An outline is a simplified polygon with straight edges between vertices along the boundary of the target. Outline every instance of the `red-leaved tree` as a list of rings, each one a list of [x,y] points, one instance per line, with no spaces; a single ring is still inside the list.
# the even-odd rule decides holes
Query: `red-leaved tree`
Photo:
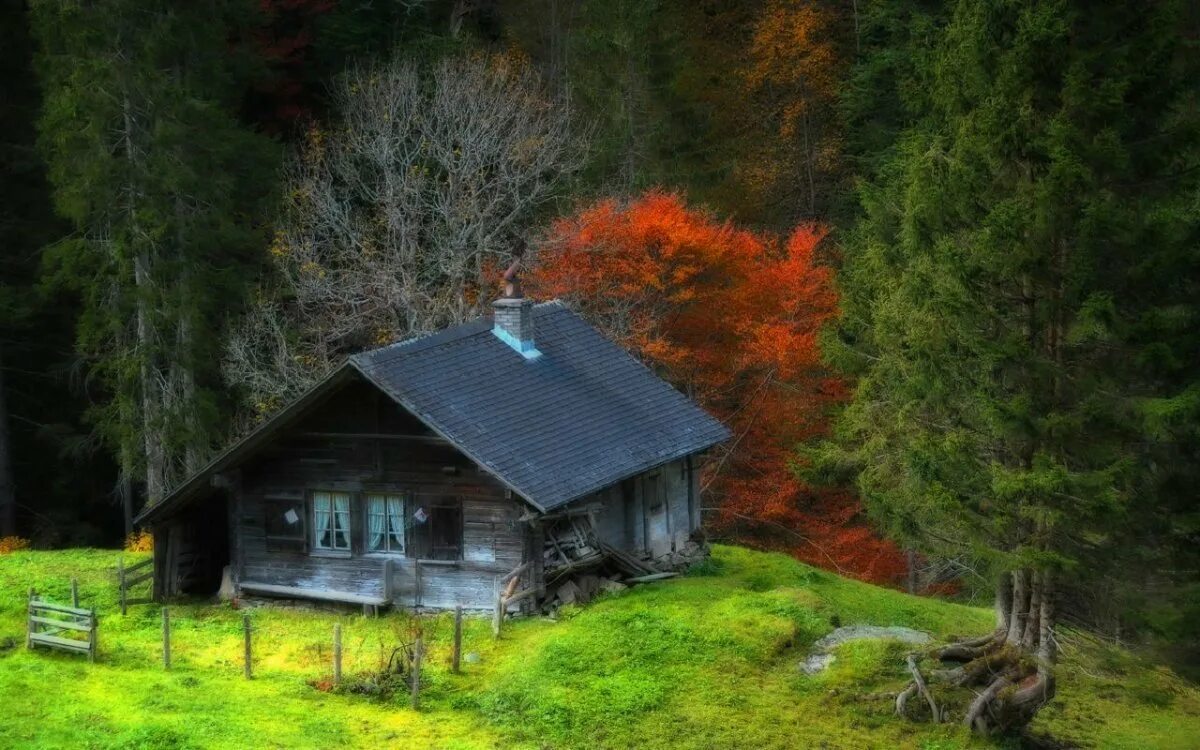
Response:
[[[816,225],[798,226],[786,240],[737,228],[702,211],[688,208],[678,195],[654,191],[626,203],[606,199],[556,223],[540,252],[531,288],[540,296],[564,298],[595,324],[724,421],[735,435],[708,464],[708,497],[716,499],[706,520],[710,528],[766,546],[784,548],[807,561],[876,582],[894,581],[904,573],[904,558],[893,545],[873,535],[860,516],[857,500],[848,492],[817,490],[804,485],[795,475],[796,446],[825,432],[829,407],[845,397],[845,386],[822,367],[817,340],[820,329],[836,312],[837,300],[829,268],[816,262],[815,253],[826,232]]]

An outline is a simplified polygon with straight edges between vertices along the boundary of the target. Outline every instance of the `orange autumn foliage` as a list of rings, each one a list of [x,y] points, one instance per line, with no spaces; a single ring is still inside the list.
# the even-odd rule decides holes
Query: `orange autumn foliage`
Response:
[[[820,216],[828,214],[825,198],[835,193],[839,175],[842,129],[837,109],[839,85],[847,77],[841,47],[846,31],[840,24],[838,14],[825,4],[808,0],[767,0],[754,23],[740,70],[749,113],[762,132],[737,167],[742,182],[761,202],[779,204],[782,211],[790,208],[792,216]]]
[[[560,297],[725,422],[735,435],[709,463],[708,491],[718,504],[708,526],[767,547],[786,548],[801,559],[874,581],[893,581],[903,573],[903,557],[893,545],[874,536],[862,520],[858,503],[849,492],[813,490],[798,479],[795,469],[796,446],[825,432],[829,407],[846,396],[844,385],[822,367],[817,341],[820,329],[837,311],[831,271],[814,257],[826,231],[817,225],[800,225],[786,240],[740,229],[686,206],[678,195],[654,191],[628,203],[605,200],[557,222],[542,250],[531,287],[538,297]]]

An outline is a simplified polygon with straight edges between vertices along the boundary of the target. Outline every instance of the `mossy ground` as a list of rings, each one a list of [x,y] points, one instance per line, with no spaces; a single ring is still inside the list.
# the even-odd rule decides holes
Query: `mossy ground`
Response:
[[[1006,747],[1005,742],[974,739],[955,725],[931,726],[894,719],[888,701],[862,698],[903,685],[902,645],[862,641],[843,645],[828,672],[807,678],[795,668],[813,641],[839,624],[903,625],[928,630],[938,636],[985,632],[992,622],[989,611],[911,596],[836,577],[781,556],[719,546],[703,574],[637,588],[564,613],[556,623],[542,618],[513,621],[497,643],[486,619],[469,619],[464,648],[482,656],[459,676],[448,673],[450,617],[424,618],[429,653],[422,712],[412,712],[403,693],[384,698],[323,692],[308,683],[328,677],[332,624],[342,622],[346,675],[374,671],[393,645],[406,639],[411,620],[399,613],[378,618],[276,607],[249,610],[255,631],[255,679],[246,682],[241,675],[241,615],[227,605],[173,604],[173,670],[161,668],[159,608],[141,605],[124,617],[117,613],[114,574],[117,552],[98,550],[17,553],[0,558],[0,748],[355,748],[671,748],[916,748],[923,750]],[[1083,747],[1172,749],[1200,747],[1200,691],[1176,676],[1116,649],[1067,646],[1060,696],[1038,719],[1037,730]],[[95,606],[101,614],[100,659],[94,666],[75,656],[23,649],[24,603],[28,585],[65,602],[71,576],[78,577],[84,606]]]

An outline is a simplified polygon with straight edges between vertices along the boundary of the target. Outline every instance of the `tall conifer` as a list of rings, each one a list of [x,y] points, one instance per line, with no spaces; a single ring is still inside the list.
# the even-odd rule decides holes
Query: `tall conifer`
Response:
[[[270,191],[275,147],[239,122],[235,114],[247,86],[247,60],[239,51],[253,5],[249,0],[211,0],[183,3],[160,0],[113,0],[101,3],[41,0],[33,6],[33,29],[40,46],[39,67],[46,94],[39,130],[58,209],[75,231],[51,253],[48,269],[53,279],[79,291],[83,300],[78,326],[78,347],[110,395],[94,408],[93,417],[119,456],[125,476],[142,480],[148,502],[155,502],[183,472],[196,468],[219,434],[220,390],[217,369],[223,316],[240,302],[259,256],[258,209]]]
[[[1196,144],[1196,49],[1188,41],[1184,3],[1118,4],[965,0],[951,4],[944,30],[911,36],[913,69],[903,72],[905,125],[861,190],[862,219],[845,240],[844,315],[832,348],[834,358],[858,377],[857,391],[840,424],[840,435],[867,506],[895,536],[930,553],[976,558],[997,582],[997,632],[990,638],[944,650],[943,657],[969,660],[951,679],[985,686],[966,711],[965,722],[983,732],[1022,725],[1053,695],[1058,591],[1111,569],[1104,562],[1130,547],[1121,543],[1130,528],[1165,512],[1176,496],[1164,491],[1162,456],[1179,454],[1178,431],[1195,424],[1199,157]]]

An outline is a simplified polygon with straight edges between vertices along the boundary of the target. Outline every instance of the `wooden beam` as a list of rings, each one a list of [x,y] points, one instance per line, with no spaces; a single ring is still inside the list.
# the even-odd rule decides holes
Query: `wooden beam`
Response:
[[[346,592],[313,589],[243,581],[240,586],[244,591],[291,598],[299,598],[348,603],[353,604],[380,605],[387,604],[386,600],[380,597],[372,597]]]
[[[30,602],[30,606],[31,610],[45,610],[79,616],[90,616],[91,610],[50,603],[33,598]]]
[[[30,616],[28,620],[32,623],[42,624],[62,630],[70,630],[84,632],[90,631],[91,625],[87,623],[61,620],[36,616]]]
[[[406,441],[448,446],[453,444],[444,438],[434,435],[408,435],[384,433],[317,432],[303,432],[296,434],[296,437],[310,439],[341,439],[395,441]]]
[[[85,653],[89,651],[90,647],[89,641],[64,638],[49,635],[42,633],[32,633],[28,636],[33,644],[39,644],[77,651],[81,653]]]

